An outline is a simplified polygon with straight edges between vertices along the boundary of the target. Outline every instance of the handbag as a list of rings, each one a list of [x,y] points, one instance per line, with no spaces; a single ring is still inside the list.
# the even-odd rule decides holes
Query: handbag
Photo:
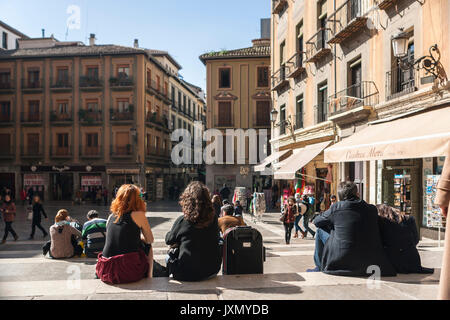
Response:
[[[33,212],[32,211],[28,211],[27,218],[27,220],[32,220],[33,218]]]
[[[284,222],[286,218],[286,214],[288,213],[285,212],[283,213],[282,214],[279,219],[281,221],[279,222]]]

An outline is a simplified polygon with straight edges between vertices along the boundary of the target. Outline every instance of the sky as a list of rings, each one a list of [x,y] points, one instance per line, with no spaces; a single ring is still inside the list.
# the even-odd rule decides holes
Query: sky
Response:
[[[41,37],[42,33],[41,29],[45,29],[45,36],[53,34],[55,38],[61,41],[81,41],[87,44],[90,32],[96,34],[96,44],[112,44],[132,46],[134,39],[139,39],[139,47],[168,51],[183,68],[180,73],[184,79],[205,89],[206,85],[206,69],[198,58],[201,54],[212,51],[228,50],[251,46],[251,40],[260,37],[260,18],[270,18],[271,0],[145,0],[130,0],[126,1],[108,0],[0,0],[0,20],[19,30],[30,37]]]

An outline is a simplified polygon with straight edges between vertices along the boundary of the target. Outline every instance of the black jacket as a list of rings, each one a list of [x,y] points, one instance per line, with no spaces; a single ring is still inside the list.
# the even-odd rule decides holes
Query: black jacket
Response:
[[[40,223],[41,221],[41,213],[46,219],[47,217],[47,216],[41,203],[34,203],[32,208],[33,212],[33,216],[32,221],[34,223]]]
[[[313,223],[319,228],[330,231],[330,236],[324,247],[322,259],[321,271],[328,274],[350,276],[368,276],[367,268],[373,265],[380,266],[381,276],[395,276],[396,273],[394,268],[387,258],[382,245],[378,223],[378,216],[376,207],[365,202],[364,200],[352,200],[342,201],[332,205],[330,209],[319,215],[314,219]]]
[[[180,216],[174,223],[171,230],[167,234],[165,240],[167,245],[179,244],[179,249],[178,259],[175,264],[171,265],[174,279],[188,281],[198,281],[203,280],[218,273],[220,269],[222,260],[221,252],[219,246],[219,237],[218,219],[214,214],[214,218],[210,225],[204,228],[197,228],[195,225],[184,219],[184,216]]]
[[[413,216],[406,216],[406,218],[400,223],[393,222],[385,218],[379,217],[380,231],[383,245],[388,258],[395,268],[398,273],[422,273],[424,270],[421,265],[421,261],[420,256],[416,247],[419,241],[419,237],[415,220]]]

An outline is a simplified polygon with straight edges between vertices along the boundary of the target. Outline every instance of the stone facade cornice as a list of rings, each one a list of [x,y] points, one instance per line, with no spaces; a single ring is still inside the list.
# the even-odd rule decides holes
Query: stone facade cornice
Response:
[[[270,140],[269,142],[273,145],[276,145],[278,149],[291,144],[298,143],[304,141],[315,140],[327,137],[335,137],[335,132],[333,124],[331,121],[326,121],[321,123],[307,128],[294,131],[294,135],[288,133]],[[295,135],[295,141],[293,137]]]

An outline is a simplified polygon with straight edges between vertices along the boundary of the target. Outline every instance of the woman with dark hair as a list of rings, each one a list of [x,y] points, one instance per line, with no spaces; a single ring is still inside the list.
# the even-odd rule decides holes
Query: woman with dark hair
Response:
[[[208,188],[202,183],[198,181],[194,181],[187,186],[180,198],[180,203],[183,214],[174,223],[171,230],[167,234],[165,240],[167,245],[171,246],[171,255],[167,262],[168,271],[176,280],[193,281],[198,281],[206,279],[216,275],[220,271],[222,257],[219,245],[220,235],[219,237],[218,219],[214,212]]]
[[[295,198],[292,196],[290,196],[287,201],[287,205],[283,208],[282,217],[281,221],[282,220],[285,230],[285,241],[288,246],[290,243],[292,230],[294,226],[295,218],[298,214],[298,210],[295,202]]]
[[[49,235],[48,234],[41,224],[41,215],[43,215],[47,220],[48,218],[46,212],[45,212],[42,204],[41,203],[40,198],[37,194],[33,197],[33,201],[32,212],[33,210],[32,219],[32,228],[30,236],[28,240],[32,240],[34,239],[35,229],[36,227],[40,229],[43,233],[43,237],[45,238]]]
[[[213,195],[212,199],[213,209],[214,207],[214,212],[218,219],[220,217],[221,211],[222,203],[221,199],[219,195]]]
[[[15,241],[17,241],[19,237],[18,236],[12,227],[12,225],[15,219],[16,213],[16,208],[15,204],[12,200],[10,195],[6,194],[8,195],[5,195],[3,204],[0,207],[0,212],[2,213],[5,224],[5,231],[1,244],[5,244],[8,234],[9,232],[13,236]]]
[[[426,268],[421,266],[421,261],[420,256],[416,247],[419,241],[419,237],[415,220],[413,216],[407,215],[397,209],[384,204],[379,204],[377,207],[379,218],[379,223],[381,238],[386,255],[398,273],[419,273],[432,274],[435,269]]]
[[[152,244],[154,240],[153,234],[145,214],[146,210],[146,205],[140,196],[140,190],[136,185],[126,184],[120,187],[117,192],[116,197],[112,203],[110,208],[111,212],[106,225],[106,234],[105,245],[102,254],[98,256],[98,261],[96,267],[96,274],[103,281],[109,283],[126,283],[138,281],[145,277],[153,277],[153,253]]]

